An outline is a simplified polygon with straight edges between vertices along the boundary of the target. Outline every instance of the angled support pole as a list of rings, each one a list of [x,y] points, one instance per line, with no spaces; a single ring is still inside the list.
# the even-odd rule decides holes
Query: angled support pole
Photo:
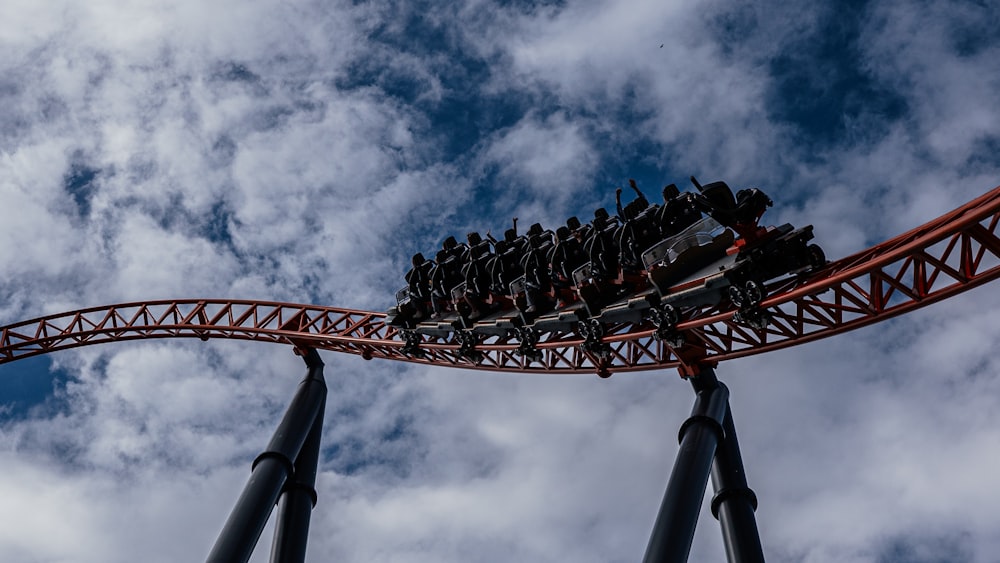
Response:
[[[325,405],[321,404],[311,429],[294,464],[294,475],[287,481],[278,503],[277,522],[275,527],[271,555],[271,563],[304,563],[305,557],[311,513],[317,501],[315,482],[317,473]]]
[[[728,407],[728,389],[718,383],[712,368],[702,367],[697,375],[689,377],[697,395],[691,415],[682,425],[679,432],[680,448],[652,531],[644,558],[644,563],[683,563],[687,561],[716,449],[724,437],[723,425]]]
[[[711,505],[713,515],[719,520],[722,530],[728,561],[732,563],[764,563],[761,541],[755,518],[757,503],[756,494],[748,487],[732,415],[731,408],[727,408],[723,426],[725,437],[718,447],[712,469],[712,480],[715,493]]]
[[[715,492],[711,505],[712,513],[720,520],[728,561],[732,563],[755,563],[765,561],[754,514],[758,501],[747,483],[730,406],[728,388],[717,379],[712,367],[701,365],[692,373],[687,373],[696,393],[696,400],[691,415],[682,425],[680,431],[680,447],[644,558],[644,563],[687,562],[710,470]]]
[[[305,532],[291,527],[301,524],[301,510],[297,492],[306,488],[311,503],[316,492],[312,487],[319,447],[319,435],[327,391],[323,373],[323,363],[315,349],[307,348],[302,353],[308,369],[279,425],[265,450],[254,460],[250,478],[222,530],[207,560],[210,563],[244,563],[248,561],[273,508],[284,490],[287,496],[281,520],[276,528],[276,535],[290,542],[301,542],[301,554],[305,553]],[[305,466],[311,466],[311,478]],[[295,559],[276,559],[283,562]],[[302,474],[295,474],[301,466]],[[308,512],[304,522],[308,524]],[[291,487],[285,488],[290,481]]]

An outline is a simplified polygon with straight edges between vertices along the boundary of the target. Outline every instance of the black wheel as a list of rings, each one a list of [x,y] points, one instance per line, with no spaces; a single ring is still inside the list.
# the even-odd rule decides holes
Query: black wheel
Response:
[[[737,308],[742,308],[744,304],[748,302],[747,297],[743,289],[737,286],[733,285],[729,287],[729,298],[733,305]]]
[[[760,330],[766,329],[771,320],[771,315],[766,311],[761,310],[757,312],[748,319],[747,320],[747,324],[752,328]]]
[[[683,347],[686,343],[686,339],[681,333],[677,333],[666,340],[667,344],[673,348],[679,348]]]
[[[734,316],[734,320],[738,323],[751,328],[761,330],[766,329],[771,319],[770,313],[757,309],[740,310]]]
[[[668,304],[661,307],[664,322],[672,326],[677,324],[680,320],[680,316],[676,308],[669,304]]]
[[[588,319],[589,329],[589,333],[598,339],[603,338],[605,331],[604,326],[601,322],[596,319]]]
[[[807,248],[809,265],[814,269],[822,268],[826,263],[825,253],[819,245],[815,244],[810,244]]]
[[[747,299],[750,304],[757,304],[761,302],[766,295],[766,291],[763,286],[759,282],[752,280],[746,282],[744,289],[745,294]]]

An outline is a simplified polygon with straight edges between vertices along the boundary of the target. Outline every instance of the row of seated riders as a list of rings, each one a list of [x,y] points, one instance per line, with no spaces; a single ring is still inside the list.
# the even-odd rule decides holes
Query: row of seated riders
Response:
[[[518,236],[515,227],[506,231],[501,241],[489,235],[484,239],[476,232],[467,234],[467,243],[458,243],[454,237],[447,238],[432,262],[419,253],[412,257],[412,269],[405,275],[410,306],[409,316],[414,322],[455,311],[472,321],[497,311],[517,308],[525,314],[537,314],[580,299],[574,271],[590,263],[588,281],[598,286],[635,289],[642,284],[645,276],[641,253],[663,240],[674,236],[701,219],[703,212],[746,238],[757,232],[757,221],[772,201],[758,189],[740,190],[735,197],[725,182],[716,182],[703,187],[692,178],[700,193],[682,192],[672,183],[663,189],[663,205],[650,204],[632,180],[630,184],[637,197],[623,208],[620,188],[616,193],[617,216],[610,216],[604,208],[596,209],[591,223],[582,223],[574,216],[553,233],[534,223],[525,234]],[[521,292],[512,290],[511,284],[523,278]]]

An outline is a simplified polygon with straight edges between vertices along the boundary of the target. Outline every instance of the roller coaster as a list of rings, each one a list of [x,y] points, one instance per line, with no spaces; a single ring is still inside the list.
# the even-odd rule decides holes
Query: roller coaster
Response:
[[[71,348],[110,342],[162,338],[234,339],[258,341],[358,355],[366,359],[384,359],[465,369],[538,373],[613,373],[681,367],[702,361],[716,362],[757,354],[819,339],[869,325],[942,300],[1000,277],[1000,240],[997,226],[1000,221],[1000,186],[958,208],[908,232],[850,256],[833,261],[803,276],[767,282],[759,308],[770,320],[766,326],[754,329],[738,321],[737,310],[729,300],[682,307],[674,330],[684,336],[684,346],[676,347],[656,337],[657,327],[650,323],[611,323],[599,341],[609,347],[604,355],[583,349],[584,337],[574,331],[541,332],[534,346],[540,354],[532,359],[518,353],[521,343],[513,333],[480,338],[475,347],[481,356],[475,359],[461,353],[463,345],[455,336],[420,335],[417,344],[422,354],[406,354],[405,330],[386,322],[386,313],[306,304],[225,299],[185,299],[124,303],[53,314],[0,326],[0,364]]]
[[[310,509],[316,502],[315,479],[326,389],[317,350],[461,369],[538,373],[595,373],[602,377],[633,371],[675,368],[694,385],[697,397],[691,416],[681,428],[681,446],[646,553],[645,562],[685,561],[711,466],[716,491],[711,508],[722,524],[729,561],[763,561],[754,515],[756,497],[746,484],[725,386],[716,380],[713,369],[719,362],[809,342],[873,324],[964,292],[1000,277],[1000,187],[910,231],[850,256],[829,262],[812,240],[812,227],[761,227],[757,224],[770,200],[758,190],[733,193],[722,182],[702,186],[695,181],[698,192],[683,194],[668,185],[662,206],[650,206],[638,190],[635,202],[620,208],[616,219],[598,212],[589,227],[571,219],[554,233],[533,226],[523,239],[515,231],[500,241],[472,238],[463,250],[452,238],[432,263],[417,254],[405,288],[387,313],[292,303],[222,299],[190,299],[125,303],[48,315],[0,327],[0,363],[101,343],[163,338],[234,339],[290,345],[304,358],[309,369],[272,441],[254,463],[250,479],[209,558],[210,562],[247,561],[273,507],[281,498],[272,561],[303,561]]]

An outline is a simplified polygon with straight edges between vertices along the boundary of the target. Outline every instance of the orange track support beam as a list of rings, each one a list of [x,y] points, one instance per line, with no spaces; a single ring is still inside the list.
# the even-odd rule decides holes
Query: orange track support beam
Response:
[[[191,299],[120,304],[51,315],[0,327],[0,363],[75,347],[108,342],[156,338],[220,338],[262,341],[359,355],[367,359],[379,358],[470,369],[540,373],[611,373],[678,367],[682,363],[676,351],[654,338],[652,325],[610,325],[603,340],[611,348],[606,361],[580,349],[581,338],[573,333],[543,334],[537,345],[541,360],[532,362],[517,354],[518,342],[512,337],[489,337],[476,346],[482,360],[476,364],[459,354],[460,343],[451,339],[421,337],[422,357],[404,354],[405,341],[396,329],[385,324],[383,313],[301,304],[258,301]],[[953,296],[1000,277],[1000,186],[961,207],[908,232],[869,249],[831,263],[806,279],[792,279],[771,283],[762,306],[772,320],[765,329],[751,329],[734,321],[732,308],[704,307],[683,310],[678,330],[684,332],[688,342],[705,349],[703,361],[715,362],[769,351],[819,339],[865,326]]]

